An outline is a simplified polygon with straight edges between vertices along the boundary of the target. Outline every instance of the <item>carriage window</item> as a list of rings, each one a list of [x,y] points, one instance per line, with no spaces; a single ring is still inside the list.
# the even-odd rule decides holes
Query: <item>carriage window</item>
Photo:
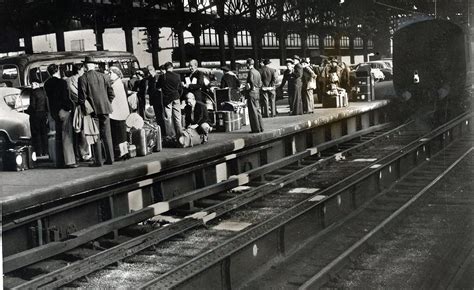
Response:
[[[44,83],[49,77],[49,75],[47,71],[47,66],[40,66],[38,67],[32,68],[29,70],[29,74],[30,84],[31,82],[35,82]]]
[[[19,74],[18,72],[18,68],[14,65],[4,65],[3,68],[2,75],[2,79],[7,80],[13,80],[17,79]]]

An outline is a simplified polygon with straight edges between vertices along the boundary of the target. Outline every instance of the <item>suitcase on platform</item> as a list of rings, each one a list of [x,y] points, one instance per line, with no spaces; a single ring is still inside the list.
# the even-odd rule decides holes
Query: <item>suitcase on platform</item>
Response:
[[[8,171],[21,171],[26,170],[30,167],[28,165],[30,157],[28,155],[29,151],[27,146],[20,147],[16,147],[8,149],[4,151],[2,160],[3,164],[3,170]]]
[[[241,119],[241,117],[239,113],[232,111],[216,111],[216,131],[221,132],[229,132],[241,129],[242,124]]]
[[[228,101],[230,102],[225,102],[222,107],[223,112],[224,111],[233,111],[239,114],[241,119],[241,126],[244,126],[249,125],[249,115],[247,106],[244,102],[232,101]]]
[[[197,131],[196,129],[191,129],[189,128],[183,131],[183,135],[179,137],[178,142],[178,147],[184,148],[191,147],[201,144],[202,140],[200,135]]]
[[[143,156],[147,155],[147,145],[146,134],[145,129],[141,128],[143,129],[136,129],[131,131],[132,139],[132,144],[136,146],[136,150],[137,156]]]
[[[347,94],[345,93],[341,93],[334,96],[328,95],[323,96],[323,100],[322,102],[323,108],[334,108],[347,107],[348,105],[348,101]]]
[[[147,124],[145,124],[144,128],[146,133],[146,137],[147,147],[149,152],[147,153],[156,152],[160,152],[162,149],[161,127],[157,125]]]

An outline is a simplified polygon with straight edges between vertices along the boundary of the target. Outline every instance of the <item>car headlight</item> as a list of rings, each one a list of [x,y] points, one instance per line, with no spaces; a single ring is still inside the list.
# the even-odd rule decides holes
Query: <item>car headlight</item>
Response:
[[[32,161],[36,162],[37,159],[36,152],[32,152],[32,153],[31,157]]]
[[[20,166],[22,165],[23,161],[23,159],[21,155],[17,155],[15,160],[17,165]]]

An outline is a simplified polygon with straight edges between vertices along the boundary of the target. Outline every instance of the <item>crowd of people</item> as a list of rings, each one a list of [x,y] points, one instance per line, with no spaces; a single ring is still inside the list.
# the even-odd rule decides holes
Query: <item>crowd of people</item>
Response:
[[[183,144],[187,136],[199,134],[201,143],[208,143],[208,134],[212,131],[204,92],[209,88],[209,81],[195,59],[189,62],[190,73],[183,82],[170,61],[159,67],[158,73],[152,65],[147,66],[145,71],[137,70],[128,82],[123,81],[123,76],[119,67],[111,66],[103,73],[99,71],[97,63],[90,57],[86,57],[82,64],[74,64],[72,68],[72,76],[63,79],[58,65],[51,64],[46,68],[50,76],[42,88],[38,82],[33,81],[29,112],[32,132],[33,146],[39,156],[48,154],[48,137],[49,127],[55,131],[55,156],[51,156],[58,167],[75,168],[82,161],[92,161],[89,166],[99,166],[110,164],[123,157],[122,150],[128,141],[126,120],[133,111],[143,118],[147,118],[146,106],[147,98],[154,111],[154,119],[160,128],[163,142],[171,144]],[[276,103],[277,93],[287,84],[290,114],[295,115],[313,113],[315,101],[319,101],[332,84],[341,87],[350,86],[348,67],[340,66],[335,58],[317,67],[310,64],[309,60],[295,56],[287,60],[282,82],[277,84],[278,71],[270,66],[271,62],[268,58],[260,61],[257,70],[255,60],[250,58],[245,61],[248,71],[245,82],[241,82],[237,74],[226,66],[222,67],[223,74],[219,86],[229,90],[229,95],[232,100],[246,100],[252,134],[264,131],[262,118],[269,118],[277,116]],[[54,120],[48,126],[48,114]]]

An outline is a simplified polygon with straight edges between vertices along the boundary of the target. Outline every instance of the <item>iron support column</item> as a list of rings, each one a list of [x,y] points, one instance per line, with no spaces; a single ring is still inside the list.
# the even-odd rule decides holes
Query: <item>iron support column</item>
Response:
[[[352,35],[349,39],[349,49],[350,59],[350,63],[353,64],[355,63],[355,59],[354,46],[354,38]]]
[[[183,31],[179,30],[175,33],[177,33],[178,39],[178,43],[180,55],[179,57],[180,67],[185,67],[186,65],[186,53],[184,43],[184,36]]]
[[[234,70],[236,69],[236,59],[235,50],[234,37],[235,35],[234,30],[232,27],[228,33],[228,41],[229,45],[230,57],[231,69]]]
[[[133,33],[133,27],[127,26],[126,26],[122,28],[124,31],[125,37],[126,51],[132,53],[134,53],[133,42],[132,31]]]
[[[219,50],[219,55],[220,65],[222,66],[226,65],[226,61],[225,44],[225,33],[224,29],[218,29]]]
[[[365,37],[363,39],[363,56],[364,62],[367,62],[368,60],[368,39],[369,38]]]
[[[100,27],[94,30],[96,42],[96,47],[97,51],[103,51],[104,49],[104,45],[103,38],[104,28],[100,28]]]
[[[25,32],[23,36],[24,41],[24,45],[25,53],[28,54],[32,54],[33,52],[33,48],[32,37],[30,32]]]
[[[65,51],[65,46],[64,29],[61,27],[60,27],[56,29],[55,33],[56,39],[56,43],[57,51]]]
[[[150,37],[151,43],[150,48],[150,52],[152,56],[152,62],[153,66],[157,69],[159,66],[159,57],[158,53],[159,49],[159,37],[160,31],[158,27],[154,25],[152,26],[147,27],[147,31]]]
[[[319,47],[320,55],[325,55],[325,45],[324,41],[325,35],[323,34],[319,34],[318,40],[319,42]]]

